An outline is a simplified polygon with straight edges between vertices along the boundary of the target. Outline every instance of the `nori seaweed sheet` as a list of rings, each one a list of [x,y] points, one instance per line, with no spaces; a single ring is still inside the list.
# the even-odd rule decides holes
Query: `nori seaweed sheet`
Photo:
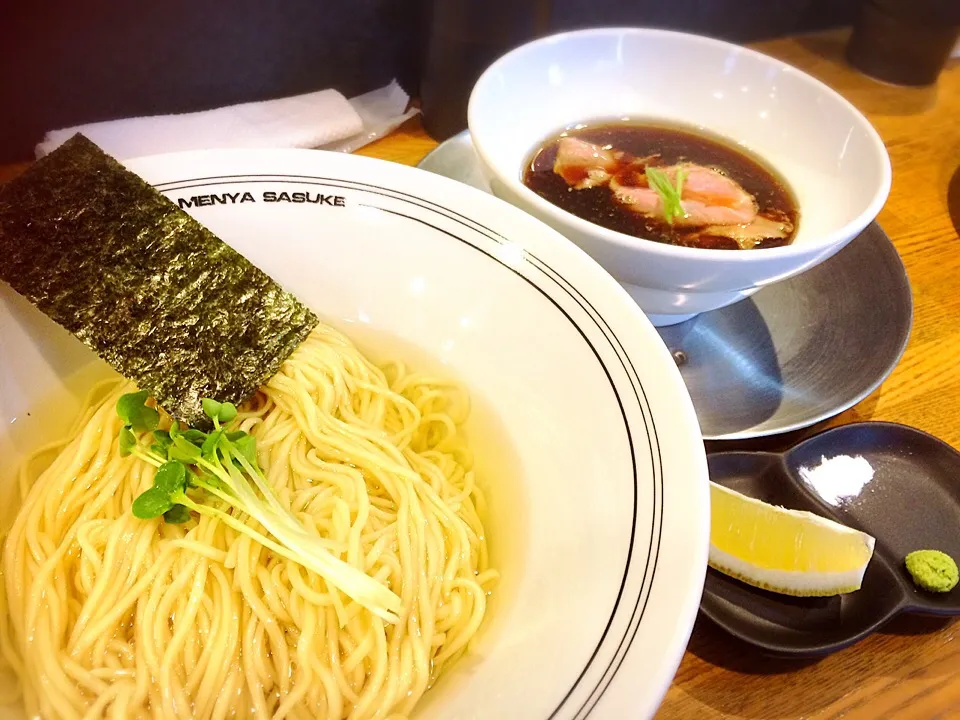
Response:
[[[203,396],[238,403],[251,396],[278,368],[316,325],[319,319],[288,292],[181,209],[79,134],[0,189],[0,277],[57,323],[66,328],[122,374],[146,390],[175,418],[198,427],[208,424],[199,404]]]

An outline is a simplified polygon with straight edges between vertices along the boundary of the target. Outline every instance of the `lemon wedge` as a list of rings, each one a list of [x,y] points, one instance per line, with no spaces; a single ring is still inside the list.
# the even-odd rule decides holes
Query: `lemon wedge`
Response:
[[[808,512],[792,510],[768,504],[715,484],[711,482],[711,535],[709,565],[715,569],[751,585],[778,593],[796,596],[828,596],[860,590],[865,570],[873,555],[875,540],[869,535]]]

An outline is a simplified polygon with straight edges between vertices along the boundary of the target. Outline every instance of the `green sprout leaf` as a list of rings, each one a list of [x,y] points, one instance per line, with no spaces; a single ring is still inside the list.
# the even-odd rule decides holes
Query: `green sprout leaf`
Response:
[[[675,217],[685,217],[686,213],[681,204],[682,189],[687,173],[686,168],[678,168],[676,175],[676,187],[672,184],[664,172],[654,167],[646,166],[645,174],[651,187],[659,194],[663,204],[665,220],[672,225]]]
[[[217,461],[215,454],[219,444],[224,437],[225,432],[221,429],[207,435],[201,447],[201,453],[203,458],[209,462],[216,463]]]
[[[219,419],[219,415],[222,407],[221,403],[211,398],[203,398],[201,402],[203,412],[210,418],[214,420]]]
[[[167,451],[167,458],[172,461],[177,461],[189,464],[193,464],[199,461],[201,457],[199,450],[185,450],[174,445]]]
[[[155,486],[154,486],[144,492],[135,499],[132,508],[134,516],[143,519],[150,519],[158,517],[162,515],[173,507],[173,503],[170,498],[168,493]]]
[[[189,442],[199,446],[205,441],[207,434],[201,431],[194,429],[189,429],[182,433],[181,437]]]
[[[201,458],[201,451],[199,447],[187,440],[182,436],[178,434],[172,438],[172,445],[168,452],[168,457],[172,460],[177,460],[192,464],[198,462]]]
[[[152,433],[153,437],[153,442],[150,448],[151,452],[161,457],[166,457],[172,444],[169,432],[160,430],[156,430]]]
[[[244,436],[233,441],[234,448],[255,468],[259,469],[257,462],[256,437],[245,433]]]
[[[134,429],[140,429],[147,432],[155,430],[158,426],[159,422],[159,413],[155,408],[144,406],[136,423],[134,423]]]
[[[676,180],[676,191],[678,203],[682,197],[683,186],[689,171],[684,166],[677,169]],[[681,211],[685,217],[686,214],[681,205]]]
[[[154,478],[154,486],[168,495],[183,491],[186,486],[186,468],[183,463],[175,461],[168,461],[158,468]]]
[[[141,391],[133,393],[128,393],[121,396],[118,400],[116,406],[117,413],[126,425],[132,425],[142,408],[144,407],[149,395],[147,391]]]
[[[137,439],[129,425],[122,427],[119,436],[119,451],[121,456],[124,457],[129,456],[133,451],[137,444]]]
[[[131,426],[135,432],[146,432],[155,430],[159,423],[159,414],[157,410],[145,404],[150,394],[146,390],[125,394],[117,400],[116,411],[125,424]]]
[[[237,417],[238,413],[236,406],[232,403],[226,402],[228,403],[222,403],[219,411],[218,418],[220,423],[228,423]]]
[[[176,524],[181,524],[191,520],[191,514],[189,509],[182,505],[177,504],[168,510],[163,514],[164,520],[169,523]]]
[[[154,444],[158,445],[164,449],[164,450],[170,446],[172,442],[169,432],[160,430],[155,430],[153,433],[153,438]]]

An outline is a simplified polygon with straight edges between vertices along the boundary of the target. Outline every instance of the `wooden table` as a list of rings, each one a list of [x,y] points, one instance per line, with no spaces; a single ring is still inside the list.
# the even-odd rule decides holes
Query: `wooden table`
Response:
[[[756,47],[808,72],[829,84],[865,113],[885,140],[893,166],[892,192],[878,220],[895,243],[905,263],[914,292],[915,314],[911,341],[897,369],[875,393],[837,418],[801,433],[767,442],[782,446],[831,425],[871,419],[900,422],[924,429],[960,449],[960,136],[960,63],[951,64],[935,89],[916,90],[891,87],[871,80],[850,69],[843,60],[844,31],[766,42]],[[771,661],[702,620],[698,623],[675,680],[664,701],[659,717],[701,720],[712,718],[865,718],[960,718],[960,642],[953,642],[958,626],[950,621],[913,616],[896,619],[885,629],[852,648],[816,662]],[[436,145],[414,121],[394,134],[362,150],[362,154],[414,165]]]
[[[870,419],[894,421],[919,427],[960,449],[960,133],[960,63],[947,68],[936,89],[910,90],[878,84],[848,68],[841,57],[846,34],[833,32],[764,43],[756,47],[805,70],[834,87],[869,117],[887,144],[893,167],[893,191],[878,220],[895,243],[906,265],[914,292],[915,316],[912,336],[904,357],[889,379],[872,395],[834,420],[806,431],[801,437],[830,425]],[[664,701],[659,717],[699,720],[713,718],[842,718],[960,718],[960,642],[953,643],[958,625],[946,620],[904,616],[857,646],[816,662],[800,663],[768,660],[705,622],[698,623],[675,680]],[[363,154],[413,166],[436,145],[413,120],[388,137],[359,151]],[[0,167],[0,182],[21,172],[25,164]],[[781,444],[799,437],[773,440]]]

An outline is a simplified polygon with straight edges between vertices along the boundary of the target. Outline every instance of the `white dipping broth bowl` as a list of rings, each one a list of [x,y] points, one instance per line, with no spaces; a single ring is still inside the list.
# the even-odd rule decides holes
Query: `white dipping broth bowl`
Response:
[[[543,38],[508,52],[483,73],[472,91],[468,112],[469,131],[493,193],[551,225],[590,254],[623,285],[656,326],[672,324],[740,300],[764,286],[803,272],[837,253],[874,219],[888,196],[891,179],[890,161],[880,136],[860,112],[831,88],[781,61],[732,44],[693,35],[652,29],[607,28],[578,31]],[[701,249],[668,245],[609,230],[558,208],[523,185],[521,176],[530,157],[546,138],[578,125],[626,118],[681,123],[719,135],[757,156],[788,182],[801,210],[796,238],[788,246],[744,251]]]

